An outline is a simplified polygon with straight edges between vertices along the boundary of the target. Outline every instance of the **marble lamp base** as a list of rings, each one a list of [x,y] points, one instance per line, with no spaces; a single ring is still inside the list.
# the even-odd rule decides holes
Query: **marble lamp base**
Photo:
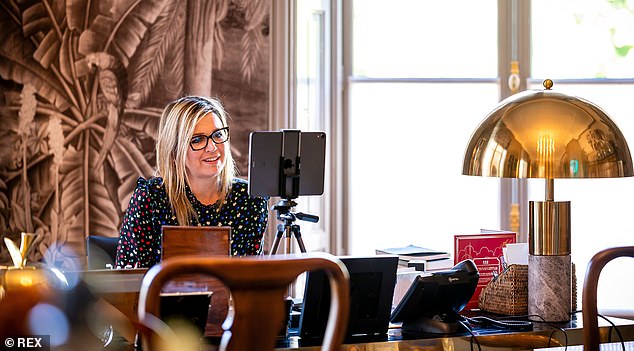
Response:
[[[557,322],[566,322],[570,320],[572,292],[571,285],[571,255],[556,255],[551,256],[529,255],[528,268],[528,309],[529,319],[536,321]]]

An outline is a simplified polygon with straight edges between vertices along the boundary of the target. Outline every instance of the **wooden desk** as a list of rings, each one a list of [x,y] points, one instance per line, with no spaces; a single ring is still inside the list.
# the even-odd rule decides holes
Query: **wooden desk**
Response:
[[[115,307],[131,320],[137,320],[137,306],[141,282],[148,269],[118,269],[114,270],[104,269],[102,270],[91,270],[80,272],[81,278],[91,289],[95,294],[101,297]],[[188,275],[169,284],[163,291],[164,293],[195,292],[213,292],[211,306],[209,310],[205,336],[221,336],[223,331],[221,326],[227,314],[228,308],[228,292],[225,286],[216,278],[200,275]],[[134,335],[122,335],[128,340],[134,340]]]
[[[581,314],[577,314],[577,319],[560,326],[565,329],[566,335],[551,326],[537,326],[531,332],[495,333],[477,336],[477,339],[482,349],[491,351],[514,350],[514,351],[547,348],[552,351],[564,351],[553,347],[565,345],[567,336],[568,350],[583,344],[583,334]],[[147,269],[126,269],[124,270],[94,270],[82,272],[84,281],[100,296],[117,308],[132,320],[136,320],[138,295],[142,279]],[[345,351],[386,351],[421,350],[438,351],[442,350],[457,351],[478,350],[470,335],[424,338],[417,339],[401,337],[399,328],[393,328],[385,338],[371,341],[344,343],[340,350]],[[200,277],[189,277],[172,285],[164,292],[191,291],[196,288],[200,291],[213,291],[212,306],[209,315],[206,331],[206,336],[219,337],[222,333],[221,325],[225,318],[228,308],[228,293],[225,287],[213,278],[198,276]],[[634,350],[634,321],[620,318],[609,318],[616,324],[624,338],[627,350]],[[319,350],[320,346],[303,346],[297,338],[290,338],[288,342],[277,350],[282,351],[299,350],[308,351]],[[607,340],[611,325],[599,318],[601,340]],[[618,344],[605,344],[611,350],[620,351],[622,346]],[[618,341],[616,332],[612,331],[612,341]],[[204,350],[214,350],[215,346],[206,346]],[[130,341],[135,337],[123,335]]]
[[[523,350],[546,349],[550,351],[563,351],[567,336],[568,351],[572,350],[571,347],[576,347],[576,350],[582,349],[583,341],[583,329],[581,325],[581,314],[577,314],[578,320],[562,325],[567,335],[554,328],[546,326],[538,326],[531,332],[495,333],[476,336],[482,350],[495,351],[511,350],[516,351]],[[478,346],[469,335],[423,338],[419,339],[405,338],[400,335],[400,329],[394,328],[389,330],[389,334],[384,340],[361,342],[345,342],[340,351],[411,351],[416,350],[423,351],[465,351],[478,350]],[[634,350],[634,321],[616,318],[610,318],[618,327],[626,343],[626,350]],[[315,351],[320,350],[320,346],[300,346],[301,341],[291,339],[286,347],[280,347],[275,350],[282,351],[298,350],[305,351]],[[610,329],[608,323],[599,319],[601,341],[606,340]],[[609,347],[609,350],[621,351],[621,343],[611,343],[601,347]],[[618,336],[613,329],[612,334],[612,341],[618,341]]]

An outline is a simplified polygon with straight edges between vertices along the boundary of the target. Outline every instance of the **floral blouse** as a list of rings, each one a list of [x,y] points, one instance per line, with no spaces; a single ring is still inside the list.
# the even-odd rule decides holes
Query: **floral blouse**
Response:
[[[177,220],[171,209],[161,177],[154,177],[147,180],[140,176],[130,201],[121,226],[115,266],[122,268],[129,266],[136,268],[149,268],[161,260],[162,225],[178,225]],[[188,187],[186,189],[188,198],[196,211],[198,218],[197,224],[201,226],[232,226],[231,249],[231,254],[235,256],[244,255],[257,255],[262,253],[263,235],[267,225],[268,215],[268,202],[266,198],[251,196],[247,193],[247,181],[236,178],[232,184],[232,188],[223,207],[218,209],[217,204],[205,205],[199,202]]]

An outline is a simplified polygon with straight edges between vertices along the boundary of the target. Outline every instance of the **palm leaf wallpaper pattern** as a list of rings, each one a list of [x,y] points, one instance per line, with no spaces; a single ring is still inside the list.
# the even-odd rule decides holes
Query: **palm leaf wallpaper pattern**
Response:
[[[172,99],[188,94],[220,97],[231,115],[232,147],[241,175],[246,175],[248,133],[268,127],[269,0],[4,0],[0,4],[0,234],[17,241],[21,231],[41,233],[42,239],[30,260],[44,260],[62,267],[73,265],[85,254],[85,237],[91,234],[117,236],[119,226],[137,178],[152,176],[154,169],[155,132],[162,107]],[[0,266],[10,262],[6,248],[0,247]]]

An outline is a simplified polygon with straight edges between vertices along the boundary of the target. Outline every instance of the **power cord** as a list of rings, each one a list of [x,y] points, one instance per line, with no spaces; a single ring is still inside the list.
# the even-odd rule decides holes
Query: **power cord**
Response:
[[[551,347],[551,342],[556,332],[559,331],[564,335],[564,351],[566,351],[568,346],[568,336],[565,330],[559,326],[552,323],[546,321],[543,317],[539,315],[534,314],[532,315],[527,315],[523,317],[530,321],[531,319],[532,323],[537,323],[544,324],[550,327],[555,329],[550,333],[548,342],[547,347]]]
[[[551,347],[550,343],[553,338],[553,337],[557,331],[561,331],[564,336],[565,343],[564,344],[564,351],[566,351],[568,346],[568,336],[566,332],[563,328],[556,326],[553,325],[549,323],[546,324],[550,326],[556,328],[556,330],[553,330],[550,335],[547,347]]]
[[[463,321],[464,320],[458,320],[458,324],[459,322],[463,327],[465,329],[471,334],[470,345],[470,351],[474,351],[474,350],[473,346],[474,340],[478,347],[478,351],[481,351],[481,346],[477,338],[475,333],[472,330],[471,326]]]
[[[522,316],[515,316],[501,317],[497,319],[484,316],[469,317],[461,316],[465,319],[458,322],[471,334],[471,342],[470,340],[471,351],[473,351],[473,346],[474,340],[477,345],[479,351],[481,351],[481,347],[476,335],[473,331],[471,325],[490,326],[502,329],[521,330],[531,330],[534,323],[544,324],[555,329],[550,333],[547,347],[551,347],[551,342],[558,331],[562,333],[564,338],[564,351],[567,351],[568,343],[568,335],[564,328],[549,322],[546,322],[542,316],[536,315],[526,315]],[[612,329],[617,335],[623,351],[626,351],[624,339],[618,327],[608,318],[600,314],[596,315],[601,318],[611,325],[608,331],[608,342],[612,342]],[[571,316],[578,313],[582,313],[581,310],[571,312]]]
[[[514,320],[516,319],[511,320],[495,319],[489,317],[481,316],[475,317],[466,317],[467,321],[473,324],[482,325],[487,325],[502,329],[509,329],[519,331],[523,331],[532,330],[532,323],[528,321]]]
[[[626,349],[624,339],[619,329],[613,322],[603,315],[597,313],[597,317],[601,318],[610,324],[610,327],[608,331],[608,342],[611,342],[612,338],[612,331],[613,329],[616,333],[618,337],[623,351],[627,350]],[[573,314],[582,313],[582,310],[572,311],[571,315]]]
[[[482,316],[472,317],[460,316],[463,318],[457,321],[469,332],[471,336],[470,343],[470,347],[471,351],[475,350],[474,349],[473,345],[475,341],[479,351],[481,351],[481,346],[477,337],[473,330],[472,326],[476,325],[481,326],[492,326],[499,329],[521,331],[532,330],[532,324],[530,321],[512,320],[498,320],[488,317]]]
[[[472,317],[463,317],[470,323],[476,325],[487,325],[502,329],[510,329],[518,331],[527,331],[532,330],[534,323],[539,323],[547,325],[555,329],[550,335],[547,346],[550,347],[555,334],[557,331],[561,331],[564,336],[564,351],[567,351],[568,341],[568,335],[564,329],[551,323],[545,321],[543,317],[538,315],[524,315],[522,316],[513,316],[501,317],[496,319],[482,316]],[[471,333],[473,338],[476,338],[470,328],[464,327]]]
[[[564,328],[549,322],[546,322],[542,316],[536,315],[526,315],[522,316],[515,316],[501,317],[497,319],[484,316],[469,317],[461,316],[464,320],[458,320],[465,330],[469,332],[471,336],[470,345],[472,351],[474,350],[473,344],[475,343],[478,347],[478,351],[481,351],[481,346],[476,335],[473,331],[472,325],[487,326],[491,326],[502,329],[509,329],[519,331],[525,331],[532,330],[533,323],[538,323],[547,325],[554,329],[550,334],[547,347],[551,347],[551,343],[555,335],[558,331],[562,333],[564,338],[564,351],[566,351],[568,346],[568,335]],[[612,329],[617,335],[623,351],[626,351],[624,339],[618,327],[610,319],[600,314],[596,315],[610,324],[610,328],[608,332],[608,342],[612,341]],[[578,313],[582,313],[581,310],[571,312],[571,316]]]

